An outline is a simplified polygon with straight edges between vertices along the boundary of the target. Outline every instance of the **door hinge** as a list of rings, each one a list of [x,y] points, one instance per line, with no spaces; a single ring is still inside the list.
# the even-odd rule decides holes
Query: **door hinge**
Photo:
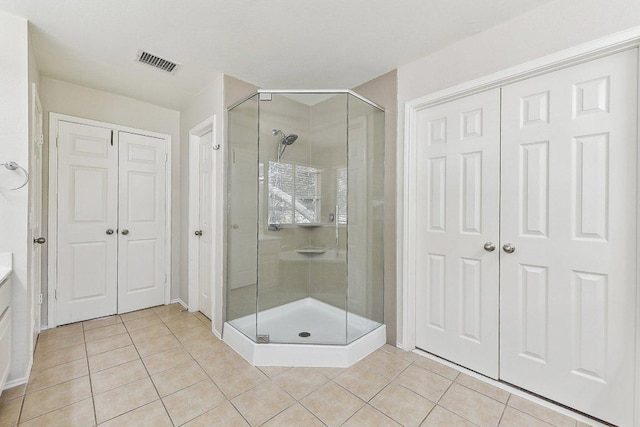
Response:
[[[168,161],[168,153],[165,153],[165,163],[169,162]]]
[[[113,146],[114,144],[114,132],[115,131],[111,130],[111,136],[110,145]]]
[[[167,275],[165,272],[164,277],[164,283],[167,283]]]
[[[40,134],[39,137],[39,145],[43,145],[44,143],[44,141],[43,134]]]
[[[55,289],[54,292],[54,299],[58,300],[57,299],[57,289]]]
[[[38,303],[41,304],[43,303],[43,296],[41,292],[38,297]]]
[[[55,144],[56,148],[58,148],[58,141],[59,137],[60,136],[56,135]]]

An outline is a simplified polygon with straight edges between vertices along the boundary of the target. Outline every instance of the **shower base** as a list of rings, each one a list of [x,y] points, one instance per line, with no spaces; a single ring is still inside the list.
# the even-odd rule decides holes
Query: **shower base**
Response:
[[[306,298],[258,313],[259,322],[258,335],[260,340],[264,342],[268,336],[269,343],[256,343],[247,336],[256,337],[256,315],[252,314],[224,324],[223,340],[250,363],[257,366],[335,367],[348,367],[386,343],[386,327],[377,322],[358,316],[312,298]]]

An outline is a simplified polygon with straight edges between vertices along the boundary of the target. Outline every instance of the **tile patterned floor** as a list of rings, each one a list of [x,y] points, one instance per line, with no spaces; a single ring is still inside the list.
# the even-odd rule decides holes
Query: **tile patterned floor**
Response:
[[[181,311],[181,306],[174,304],[65,326],[42,332],[38,341],[32,373],[28,384],[5,391],[0,398],[0,426],[180,426],[393,426],[585,426],[571,418],[542,407],[426,358],[386,345],[349,369],[260,367],[252,367],[224,343],[210,334],[210,321],[200,313],[192,314]]]

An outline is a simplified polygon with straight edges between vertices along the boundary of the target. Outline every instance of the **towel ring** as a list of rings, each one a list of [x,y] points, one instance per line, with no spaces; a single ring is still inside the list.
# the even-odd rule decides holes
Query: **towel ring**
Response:
[[[24,182],[20,185],[16,187],[6,187],[0,186],[0,189],[11,190],[17,190],[22,188],[28,184],[29,180],[29,175],[28,171],[17,163],[12,161],[8,161],[4,163],[0,163],[0,165],[5,166],[6,169],[13,171],[18,169],[22,171],[25,177]]]

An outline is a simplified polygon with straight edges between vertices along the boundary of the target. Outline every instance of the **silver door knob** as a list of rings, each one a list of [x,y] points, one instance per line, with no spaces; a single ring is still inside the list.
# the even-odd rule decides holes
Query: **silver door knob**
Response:
[[[121,232],[122,235],[127,235],[129,234],[129,230],[125,229],[124,228]]]
[[[41,238],[34,238],[34,243],[40,244],[44,244],[46,241],[47,240],[43,237],[39,237]]]
[[[516,248],[515,247],[514,245],[510,243],[507,243],[503,245],[503,251],[510,254],[514,252]]]
[[[488,252],[493,252],[496,248],[495,244],[494,244],[491,242],[486,242],[484,245],[484,250]]]
[[[198,230],[193,233],[197,236],[202,236],[202,230]]]
[[[107,235],[112,235],[114,232],[114,230],[112,229],[107,229],[106,232]]]

